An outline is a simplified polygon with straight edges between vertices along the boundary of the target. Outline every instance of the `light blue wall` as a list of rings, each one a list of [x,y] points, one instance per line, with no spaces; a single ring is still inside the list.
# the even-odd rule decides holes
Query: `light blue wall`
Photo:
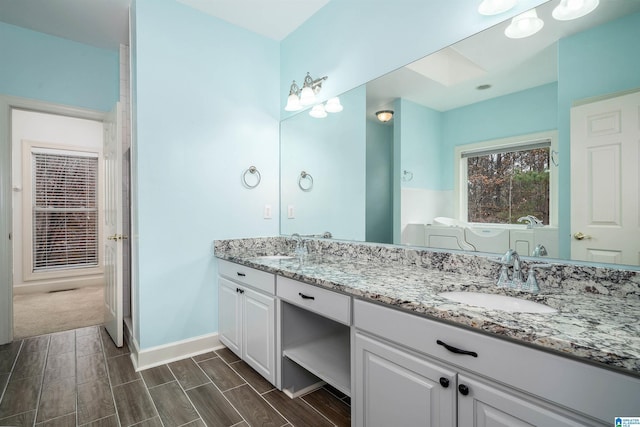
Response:
[[[559,110],[558,125],[560,158],[559,191],[559,211],[567,214],[560,216],[560,257],[569,257],[571,240],[570,211],[570,109],[574,101],[640,87],[640,13],[636,13],[590,30],[559,40],[559,79],[558,98]]]
[[[443,117],[442,113],[401,98],[401,108],[400,113],[395,115],[395,126],[399,128],[401,151],[401,160],[402,170],[398,173],[402,174],[405,169],[413,174],[413,178],[408,181],[402,181],[401,186],[407,188],[418,188],[434,190],[441,190],[443,181],[443,166],[441,162],[443,143],[442,123]]]
[[[365,126],[366,104],[365,86],[361,86],[339,96],[344,108],[342,112],[329,114],[325,119],[310,118],[308,111],[303,111],[281,122],[281,150],[283,154],[280,165],[282,181],[281,186],[281,233],[288,235],[293,233],[306,234],[318,234],[329,230],[334,238],[365,241],[366,154],[366,130]],[[310,172],[314,181],[314,188],[308,192],[302,191],[297,184],[301,171]],[[288,205],[294,206],[295,219],[288,219]]]
[[[98,48],[18,27],[0,22],[0,57],[2,58],[0,68],[0,93],[9,95],[95,110],[110,111],[119,98],[119,56],[118,52]]]
[[[320,95],[323,99],[340,94],[469,36],[544,2],[544,0],[522,0],[509,12],[491,17],[483,16],[477,13],[478,0],[421,1],[411,0],[397,0],[381,2],[358,0],[332,0],[317,13],[281,42],[281,59],[280,84],[282,88],[280,102],[281,108],[285,105],[289,87],[293,79],[300,83],[307,71],[315,77],[329,76]]]
[[[278,235],[278,189],[279,51],[278,43],[211,17],[172,0],[137,0],[135,6],[135,37],[133,44],[135,71],[137,128],[136,132],[137,206],[134,223],[137,228],[137,270],[135,279],[138,302],[139,345],[144,349],[218,331],[216,265],[212,252],[213,239]],[[257,167],[263,178],[258,188],[250,190],[241,186],[241,173],[252,165]],[[272,205],[274,219],[262,219],[265,204]]]
[[[393,242],[393,149],[393,125],[385,124],[372,120],[366,120],[366,241],[370,242],[387,243]]]
[[[440,159],[442,183],[442,189],[453,189],[453,182],[454,150],[456,146],[472,143],[538,132],[557,128],[558,122],[557,83],[551,83],[523,91],[499,97],[448,111],[443,114],[443,145]]]

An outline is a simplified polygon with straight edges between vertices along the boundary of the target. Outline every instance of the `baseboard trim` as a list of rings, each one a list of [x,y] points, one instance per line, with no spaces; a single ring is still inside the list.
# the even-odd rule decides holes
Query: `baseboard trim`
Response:
[[[325,381],[319,381],[318,383],[312,384],[297,391],[293,391],[289,389],[282,389],[282,392],[287,396],[292,399],[294,399],[303,395],[307,394],[320,388],[327,384]]]
[[[138,343],[131,336],[131,357],[135,370],[139,371],[168,363],[219,349],[225,347],[220,343],[218,333],[214,333],[192,338],[146,349],[140,350]]]

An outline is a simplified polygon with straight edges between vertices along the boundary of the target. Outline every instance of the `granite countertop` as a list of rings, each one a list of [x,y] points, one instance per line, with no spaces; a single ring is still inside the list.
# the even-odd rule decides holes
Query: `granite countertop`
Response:
[[[238,251],[216,251],[216,257],[364,299],[377,302],[425,316],[480,330],[487,333],[580,359],[601,364],[631,375],[640,376],[640,299],[617,297],[587,293],[569,293],[554,289],[545,289],[544,282],[541,283],[541,292],[535,295],[528,293],[496,288],[496,280],[480,276],[465,275],[408,265],[375,263],[333,255],[309,255],[302,259],[265,259],[248,250]],[[511,313],[498,310],[488,310],[451,301],[437,295],[446,291],[478,291],[515,296],[545,304],[558,310],[553,314]]]

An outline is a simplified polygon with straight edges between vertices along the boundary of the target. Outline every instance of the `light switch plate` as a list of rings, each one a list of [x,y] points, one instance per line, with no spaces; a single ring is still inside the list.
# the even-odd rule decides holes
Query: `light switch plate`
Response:
[[[288,212],[288,219],[294,219],[295,217],[295,213],[294,206],[292,205],[288,205],[287,214]]]
[[[264,213],[263,215],[264,219],[272,219],[272,209],[271,205],[268,204],[264,206]]]

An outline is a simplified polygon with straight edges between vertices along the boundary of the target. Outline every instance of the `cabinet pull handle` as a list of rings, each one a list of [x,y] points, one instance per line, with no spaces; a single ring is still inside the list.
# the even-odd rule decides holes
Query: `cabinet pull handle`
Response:
[[[240,288],[236,288],[236,292],[242,294],[244,293],[244,290]]]
[[[448,387],[450,383],[449,379],[448,379],[444,377],[440,377],[439,381],[440,385],[444,388],[446,388]]]
[[[237,275],[241,277],[245,277],[246,275],[245,273],[237,272]]]
[[[299,296],[304,299],[315,300],[315,297],[306,295],[300,292],[299,291]]]
[[[477,353],[472,351],[462,350],[455,347],[449,345],[440,340],[436,340],[437,344],[443,346],[449,351],[457,354],[468,355],[475,357],[479,357]]]
[[[465,396],[469,394],[469,390],[468,386],[464,385],[465,384],[460,384],[458,387],[459,392],[463,395],[465,395]]]

